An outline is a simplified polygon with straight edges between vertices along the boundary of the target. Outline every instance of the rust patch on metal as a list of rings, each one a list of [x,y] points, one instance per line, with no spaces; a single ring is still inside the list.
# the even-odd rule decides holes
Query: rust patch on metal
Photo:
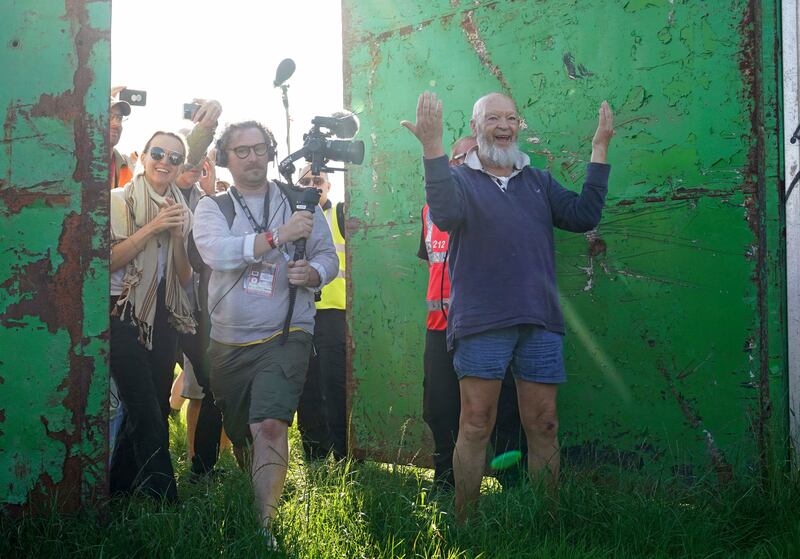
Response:
[[[607,251],[607,245],[605,241],[595,232],[588,240],[589,241],[588,250],[588,256],[592,258],[602,255],[605,255]]]
[[[717,190],[700,187],[678,187],[670,195],[652,196],[646,196],[642,198],[626,199],[621,200],[616,203],[617,206],[629,206],[640,202],[645,203],[658,203],[672,201],[676,201],[697,200],[703,198],[723,198],[731,196],[734,193],[730,190]],[[752,199],[746,199],[745,204],[752,201]]]
[[[37,203],[42,202],[46,206],[51,208],[56,207],[68,207],[70,203],[71,197],[66,194],[52,194],[40,191],[31,191],[28,189],[39,188],[46,188],[61,184],[61,181],[53,180],[42,181],[30,186],[23,190],[11,187],[7,187],[5,181],[0,180],[0,201],[5,207],[6,211],[2,212],[7,216],[18,214],[24,209]]]
[[[495,76],[501,85],[504,93],[513,98],[513,94],[510,86],[498,65],[494,64],[490,56],[484,40],[481,38],[473,18],[475,10],[469,10],[463,14],[461,22],[461,27],[470,44],[475,51],[481,63],[491,74]]]
[[[762,87],[763,81],[758,60],[763,47],[760,36],[761,22],[761,10],[759,1],[749,0],[739,26],[739,35],[742,39],[739,55],[739,67],[744,86],[742,94],[745,98],[752,100],[750,115],[750,137],[754,139],[748,152],[746,166],[743,170],[743,190],[745,197],[746,219],[755,239],[756,259],[752,279],[757,291],[756,304],[757,309],[758,347],[758,409],[753,418],[753,431],[756,437],[761,473],[765,480],[769,474],[769,422],[772,410],[768,372],[769,366],[768,346],[767,253],[766,225],[764,215],[765,192],[764,177],[765,151],[763,125],[764,120]]]
[[[73,212],[65,218],[57,250],[65,259],[54,274],[50,258],[44,258],[24,266],[16,275],[18,282],[18,293],[22,300],[9,306],[3,318],[4,325],[10,320],[21,320],[26,316],[37,316],[47,325],[49,332],[54,333],[63,328],[68,331],[73,344],[80,342],[82,332],[83,302],[79,295],[82,289],[84,268],[81,264],[80,252],[83,239],[91,239],[94,232],[90,230],[84,230],[83,220],[80,215]]]
[[[720,483],[726,484],[733,480],[733,468],[726,460],[723,453],[716,444],[712,434],[702,426],[702,418],[683,394],[678,389],[672,375],[663,364],[659,362],[657,368],[664,378],[671,393],[682,413],[691,427],[697,430],[702,430],[706,445],[707,453]],[[680,371],[676,377],[680,379],[691,373],[686,371]],[[673,362],[673,368],[677,368]]]

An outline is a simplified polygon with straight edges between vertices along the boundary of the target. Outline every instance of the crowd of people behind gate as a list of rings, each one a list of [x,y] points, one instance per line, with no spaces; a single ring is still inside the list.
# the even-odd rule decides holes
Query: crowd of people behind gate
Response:
[[[204,481],[215,474],[223,426],[240,467],[249,468],[267,547],[276,546],[271,530],[288,468],[288,428],[296,413],[307,459],[348,457],[345,368],[345,254],[344,206],[330,203],[328,175],[311,176],[309,166],[301,170],[298,183],[321,191],[319,212],[295,211],[281,184],[267,178],[268,164],[275,160],[277,143],[271,131],[254,120],[227,125],[212,147],[222,109],[218,101],[203,101],[193,118],[194,127],[181,133],[154,131],[136,161],[115,150],[132,107],[112,96],[110,107],[111,267],[111,489],[114,494],[141,492],[173,502],[178,497],[169,449],[168,416],[176,359],[184,370],[178,392],[191,400],[189,416],[190,482]],[[423,209],[419,257],[428,262],[427,318],[423,364],[423,416],[433,435],[434,491],[454,491],[458,519],[465,520],[478,498],[489,441],[496,452],[519,451],[522,466],[497,476],[502,485],[518,482],[521,469],[554,487],[559,469],[556,387],[566,381],[562,350],[564,330],[555,281],[553,227],[582,233],[598,225],[611,169],[605,161],[614,126],[609,105],[602,103],[582,193],[565,190],[548,172],[534,169],[516,144],[521,121],[512,98],[489,93],[474,104],[470,136],[456,142],[448,159],[442,142],[442,101],[426,91],[418,100],[415,122],[401,122],[422,144],[427,204]],[[216,181],[216,167],[226,167],[233,178],[230,189]],[[299,240],[305,240],[305,255],[294,259]]]

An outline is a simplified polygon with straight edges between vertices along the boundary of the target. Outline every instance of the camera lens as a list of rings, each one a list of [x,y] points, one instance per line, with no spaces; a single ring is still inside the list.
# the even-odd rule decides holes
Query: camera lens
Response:
[[[327,158],[337,161],[341,161],[347,163],[362,164],[364,156],[364,145],[363,141],[335,140],[328,140],[325,147],[324,154]]]

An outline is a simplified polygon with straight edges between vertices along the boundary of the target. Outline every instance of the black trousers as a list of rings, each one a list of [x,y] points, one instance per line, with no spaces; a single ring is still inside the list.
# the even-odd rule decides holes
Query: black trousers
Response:
[[[177,489],[169,451],[168,417],[170,409],[169,400],[178,334],[167,322],[168,312],[165,306],[165,285],[163,280],[158,288],[157,305],[153,329],[153,350],[147,350],[139,341],[139,329],[127,320],[122,322],[119,317],[111,317],[111,340],[110,349],[111,373],[118,387],[119,397],[126,412],[112,460],[110,474],[110,493],[130,493],[136,490],[172,501],[177,500]],[[117,298],[112,297],[112,306]]]
[[[346,311],[336,309],[324,309],[317,311],[315,320],[314,347],[310,361],[307,377],[298,409],[298,427],[301,433],[305,453],[308,458],[321,458],[331,451],[338,460],[347,456],[346,362],[346,344],[345,337]]]
[[[454,486],[453,467],[453,454],[458,434],[460,411],[460,392],[458,379],[453,366],[452,355],[447,349],[445,331],[427,330],[424,355],[423,406],[423,419],[432,431],[434,445],[434,484]],[[515,382],[510,369],[503,380],[499,398],[496,422],[490,439],[496,455],[512,450],[527,450],[526,440],[521,426]],[[512,485],[518,480],[522,464],[520,466],[498,473],[498,478],[504,486]]]
[[[180,348],[191,363],[198,383],[203,388],[204,394],[199,413],[194,442],[195,453],[192,460],[191,471],[197,474],[203,474],[212,470],[218,460],[219,452],[219,444],[222,428],[222,414],[215,404],[213,394],[210,387],[210,364],[207,353],[210,337],[210,320],[206,313],[198,311],[194,314],[198,325],[196,334],[181,334],[180,339]]]

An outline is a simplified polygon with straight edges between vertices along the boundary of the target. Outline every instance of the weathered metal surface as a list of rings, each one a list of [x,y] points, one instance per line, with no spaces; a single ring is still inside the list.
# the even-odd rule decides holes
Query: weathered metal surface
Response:
[[[800,48],[798,23],[800,16],[800,4],[795,0],[785,0],[781,2],[782,22],[782,51],[784,150],[785,154],[784,169],[784,181],[787,191],[800,170],[800,145],[792,135],[800,123]],[[787,339],[800,340],[800,201],[796,187],[786,201],[787,313]],[[789,402],[790,410],[800,410],[800,344],[788,344],[787,352],[789,367]],[[795,462],[800,458],[800,416],[796,413],[789,413],[790,430]]]
[[[0,103],[3,121],[3,138],[0,158],[0,382],[0,507],[14,512],[51,504],[57,498],[60,507],[73,510],[106,491],[108,376],[107,353],[108,307],[107,176],[110,1],[66,0],[62,2],[9,2],[0,6],[0,65],[3,69]]]
[[[561,440],[567,458],[641,465],[691,475],[713,469],[722,480],[743,468],[768,465],[771,452],[783,459],[787,431],[783,227],[780,191],[780,112],[776,58],[779,52],[777,2],[728,0],[714,3],[673,0],[546,1],[344,0],[345,95],[347,104],[359,112],[367,148],[365,164],[352,170],[348,192],[348,241],[351,416],[354,446],[360,455],[424,463],[430,452],[428,431],[421,418],[422,347],[424,338],[426,266],[416,259],[424,194],[419,144],[398,122],[413,117],[418,93],[429,88],[444,97],[446,143],[468,133],[473,100],[490,91],[504,91],[516,100],[527,124],[520,141],[536,166],[548,168],[564,185],[580,188],[600,101],[607,99],[615,110],[616,135],[610,154],[613,169],[606,209],[600,226],[588,235],[557,234],[558,285],[568,326],[565,348],[569,381],[560,394]]]

